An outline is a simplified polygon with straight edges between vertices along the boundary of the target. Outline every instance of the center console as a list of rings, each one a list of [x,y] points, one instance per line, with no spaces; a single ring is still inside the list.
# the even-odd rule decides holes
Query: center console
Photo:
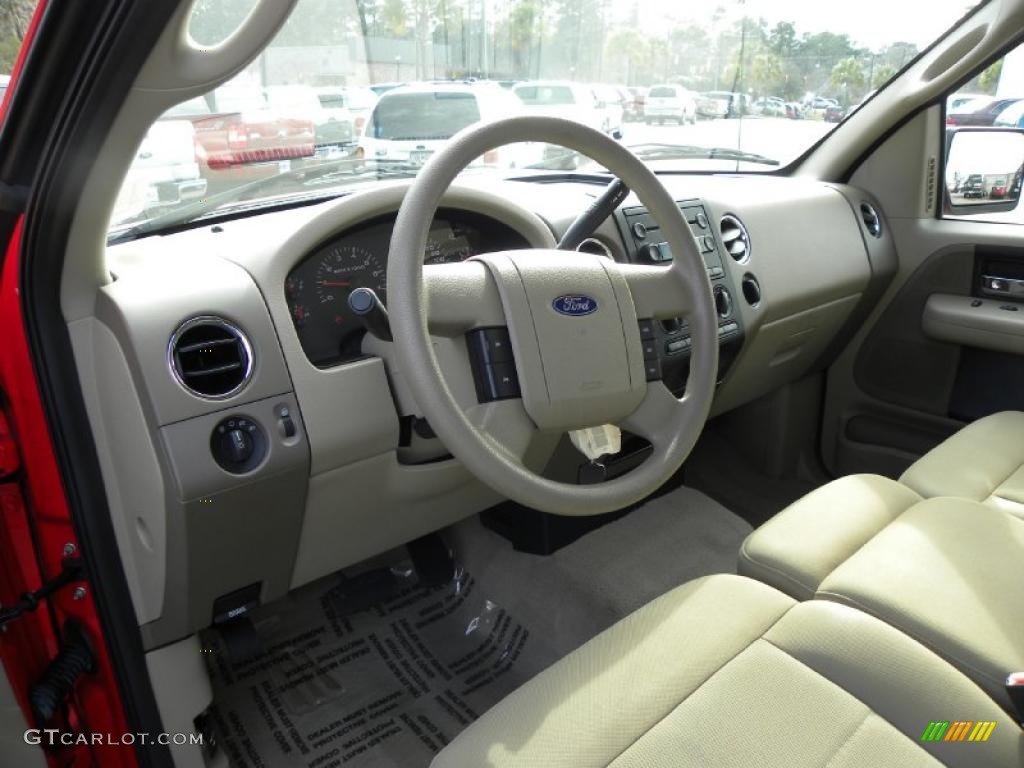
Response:
[[[735,308],[736,292],[723,262],[725,247],[721,244],[706,210],[698,199],[679,202],[679,207],[686,219],[703,256],[714,295],[718,320],[718,336],[720,348],[718,378],[722,380],[742,346],[744,331],[740,315]],[[648,381],[661,380],[677,395],[683,392],[688,375],[692,344],[687,322],[682,317],[666,320],[640,320]],[[615,214],[630,261],[639,264],[665,264],[672,261],[673,255],[657,222],[644,207],[625,207]]]

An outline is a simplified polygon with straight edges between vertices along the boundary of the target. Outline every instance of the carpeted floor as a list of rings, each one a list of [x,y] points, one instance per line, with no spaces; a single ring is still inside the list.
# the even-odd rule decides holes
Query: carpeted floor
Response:
[[[531,677],[651,599],[688,580],[711,573],[734,571],[739,544],[751,529],[748,524],[702,493],[681,487],[547,557],[515,553],[510,544],[472,517],[448,530],[445,536],[459,563],[454,580],[439,587],[421,587],[406,565],[398,564],[372,590],[355,589],[340,576],[327,577],[257,611],[254,621],[265,652],[247,663],[231,664],[212,631],[204,639],[214,691],[215,721],[220,741],[233,765],[313,768],[379,766],[425,767],[440,748],[487,709]]]
[[[704,433],[684,466],[687,485],[706,494],[737,514],[754,527],[758,527],[794,501],[830,479],[823,477],[814,480],[798,477],[796,472],[781,478],[768,477],[749,465],[727,440],[709,430]]]
[[[484,527],[476,518],[467,519],[452,528],[448,537],[456,552],[498,603],[506,607],[538,635],[536,652],[553,661],[578,647],[596,634],[658,596],[687,581],[710,573],[735,572],[738,549],[752,527],[708,496],[684,486],[647,503],[625,517],[589,533],[548,557],[515,552],[507,541]]]

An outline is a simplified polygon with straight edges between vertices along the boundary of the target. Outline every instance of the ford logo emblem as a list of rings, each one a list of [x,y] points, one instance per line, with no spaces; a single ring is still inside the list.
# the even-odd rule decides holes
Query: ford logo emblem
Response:
[[[588,296],[579,294],[570,294],[557,297],[552,303],[553,309],[560,314],[570,316],[583,316],[588,315],[596,311],[598,307],[596,300]]]

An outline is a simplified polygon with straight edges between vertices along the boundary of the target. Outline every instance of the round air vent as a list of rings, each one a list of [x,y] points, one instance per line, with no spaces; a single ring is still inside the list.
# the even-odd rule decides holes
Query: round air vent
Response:
[[[221,318],[212,316],[199,316],[186,321],[173,334],[168,349],[168,363],[174,377],[185,389],[198,396],[209,399],[223,399],[233,396],[247,384],[253,369],[253,357],[251,345],[243,333],[234,325]]]
[[[868,202],[861,202],[860,207],[861,216],[868,231],[871,235],[877,238],[881,237],[882,227],[880,217],[874,208]]]
[[[730,214],[725,214],[720,221],[720,231],[723,243],[730,256],[738,263],[744,263],[749,260],[751,247],[749,235],[745,227],[738,218]]]

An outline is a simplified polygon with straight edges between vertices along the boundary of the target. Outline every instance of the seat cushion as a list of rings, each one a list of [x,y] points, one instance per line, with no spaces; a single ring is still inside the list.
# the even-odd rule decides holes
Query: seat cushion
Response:
[[[742,545],[738,563],[739,572],[767,583],[801,600],[811,598],[824,578],[908,508],[921,501],[919,494],[892,480],[878,475],[851,475],[839,479],[819,488],[797,501],[753,532]]]
[[[956,665],[1005,706],[1010,706],[1002,684],[1010,672],[1024,670],[1024,533],[1024,520],[973,502],[949,498],[925,500],[898,517],[823,580],[817,595],[858,607],[905,631]]]
[[[924,497],[952,496],[983,502],[1024,518],[1024,412],[1008,411],[988,416],[965,427],[914,463],[901,477],[900,481]]]
[[[1004,766],[1021,764],[1024,750],[1020,729],[973,683],[920,644],[874,618],[837,602],[815,601],[799,604],[768,586],[737,576],[719,575],[688,583],[645,606],[542,673],[486,713],[435,757],[434,768],[521,766],[711,766],[937,766]],[[921,735],[935,718],[996,722],[990,738],[983,743],[921,742]]]

